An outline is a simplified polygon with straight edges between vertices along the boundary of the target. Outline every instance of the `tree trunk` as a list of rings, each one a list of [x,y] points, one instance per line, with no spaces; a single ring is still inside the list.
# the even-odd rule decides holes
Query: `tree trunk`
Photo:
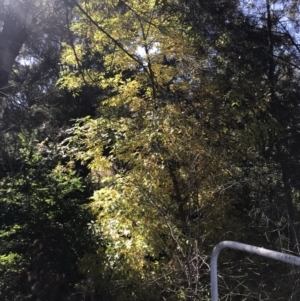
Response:
[[[291,179],[290,168],[288,164],[287,159],[284,155],[279,146],[278,145],[277,150],[277,151],[280,162],[282,173],[282,180],[284,188],[284,193],[285,201],[287,216],[287,220],[290,232],[291,238],[292,247],[292,251],[296,252],[296,253],[300,254],[299,231],[299,229],[296,216],[296,209],[293,203],[292,189],[291,184]]]
[[[12,70],[16,57],[18,56],[22,46],[26,40],[28,35],[27,32],[26,23],[28,15],[31,5],[31,0],[14,0],[9,6],[8,13],[6,13],[3,19],[3,27],[2,31],[0,35],[0,88],[3,93],[8,84],[8,80]]]

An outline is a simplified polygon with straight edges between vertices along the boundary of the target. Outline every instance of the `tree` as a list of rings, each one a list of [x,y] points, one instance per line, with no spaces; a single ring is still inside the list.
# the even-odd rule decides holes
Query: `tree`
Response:
[[[1,179],[0,193],[1,219],[1,242],[0,255],[1,291],[0,295],[2,300],[35,300],[39,298],[43,300],[78,300],[78,296],[85,295],[84,288],[84,280],[78,270],[77,261],[81,259],[85,253],[92,253],[95,244],[88,229],[88,223],[94,218],[82,207],[86,201],[83,181],[73,172],[69,173],[67,166],[60,165],[56,166],[58,157],[55,153],[55,145],[48,143],[36,144],[33,135],[25,133],[20,136],[18,160],[19,169],[15,173]]]
[[[242,128],[246,138],[250,143],[248,149],[244,143],[241,149],[244,157],[235,156],[235,162],[243,172],[238,182],[242,183],[244,193],[242,196],[250,206],[245,207],[254,218],[255,229],[261,228],[268,240],[262,242],[266,247],[298,253],[297,207],[298,201],[297,185],[292,179],[297,179],[297,155],[292,149],[297,150],[298,133],[295,131],[298,117],[298,67],[299,53],[297,47],[297,37],[294,33],[298,30],[297,18],[298,8],[295,2],[266,1],[247,7],[246,3],[242,3],[244,12],[249,8],[245,18],[240,18],[241,15],[232,15],[222,24],[222,28],[218,27],[219,18],[214,22],[215,30],[210,32],[227,32],[225,41],[212,34],[212,41],[219,58],[218,65],[227,77],[222,79],[227,85],[236,83],[241,89],[238,94],[234,94],[238,102],[238,128]],[[283,290],[283,285],[280,274],[284,271],[275,264],[274,269],[275,278],[279,280],[274,286]],[[271,287],[267,280],[270,276],[266,275],[257,279],[256,287]],[[297,290],[288,287],[286,293],[283,298],[297,298]],[[199,28],[197,20],[186,18],[195,27],[195,33],[203,27]],[[255,118],[254,128],[250,129],[249,122],[251,115]],[[278,298],[271,295],[267,288],[263,293],[271,299]],[[243,101],[243,91],[247,91],[248,102]],[[189,6],[191,10],[196,8],[195,3],[191,1]],[[283,273],[288,273],[295,278],[294,272],[288,270]],[[233,123],[227,127],[229,134]],[[263,267],[257,273],[263,274]],[[254,243],[257,244],[259,231]],[[200,11],[194,15],[201,16]],[[246,282],[250,282],[248,274]],[[249,291],[253,295],[253,287]],[[268,270],[273,269],[268,265]],[[256,102],[260,98],[262,102]],[[272,278],[272,286],[275,280]]]
[[[114,258],[113,270],[125,271],[123,277],[133,284],[136,273],[141,273],[148,284],[154,281],[151,275],[164,275],[162,271],[172,263],[173,279],[161,285],[168,288],[174,298],[193,299],[205,294],[205,275],[201,279],[202,287],[196,287],[197,271],[207,272],[189,259],[196,258],[204,264],[208,248],[221,239],[234,238],[277,249],[282,236],[297,247],[296,230],[288,233],[277,228],[283,225],[296,229],[297,214],[293,213],[297,200],[293,194],[291,165],[298,161],[295,153],[287,160],[282,154],[287,145],[284,135],[289,142],[298,141],[296,132],[291,137],[290,124],[296,116],[297,74],[295,50],[297,46],[294,35],[288,33],[267,1],[264,14],[246,14],[245,6],[241,9],[238,2],[200,2],[188,1],[170,6],[165,2],[142,4],[135,0],[117,4],[106,3],[101,9],[92,1],[81,6],[74,1],[78,14],[73,30],[86,37],[85,42],[65,49],[62,59],[70,64],[79,63],[88,55],[100,54],[105,66],[85,69],[81,63],[83,79],[76,73],[68,74],[59,81],[63,87],[77,90],[87,83],[98,85],[109,91],[100,107],[100,119],[83,119],[73,127],[69,151],[82,160],[86,160],[102,180],[99,191],[95,191],[93,208],[98,212],[103,234],[109,247],[103,257]],[[281,274],[285,269],[267,264],[260,267],[254,261],[253,269],[263,276],[235,274],[232,267],[223,269],[224,275],[233,275],[230,279],[224,277],[224,295],[260,297],[253,287],[274,285],[274,281],[265,280],[267,267]],[[276,95],[284,95],[293,81],[293,95],[283,106]],[[240,266],[240,256],[236,254],[229,258]],[[201,230],[214,228],[209,239]],[[282,111],[287,106],[294,111],[284,115]],[[231,233],[238,224],[244,231]],[[247,280],[250,285],[240,286],[241,279]],[[296,11],[293,2],[286,11]],[[161,264],[159,268],[152,267],[153,261]],[[173,242],[164,248],[163,240]],[[193,241],[194,245],[183,245],[187,241]],[[273,231],[280,233],[279,237],[272,236]],[[165,263],[160,256],[166,253]],[[148,210],[150,217],[142,214]],[[275,287],[281,287],[279,279]]]
[[[100,106],[100,117],[96,119],[85,118],[77,123],[71,131],[71,137],[66,140],[68,153],[83,161],[89,162],[95,180],[99,179],[99,188],[94,193],[92,207],[99,217],[99,225],[107,246],[101,256],[104,263],[101,273],[111,275],[112,285],[121,285],[117,293],[119,299],[133,293],[136,298],[198,300],[207,296],[208,272],[206,268],[208,254],[212,246],[222,237],[239,239],[241,234],[233,232],[237,226],[246,227],[236,208],[234,176],[239,172],[237,167],[230,166],[232,157],[237,155],[241,149],[232,146],[237,143],[248,149],[253,141],[252,131],[258,127],[255,118],[248,113],[249,129],[240,129],[237,125],[241,112],[242,103],[237,103],[239,93],[247,93],[253,87],[239,86],[240,80],[224,83],[226,74],[207,67],[215,58],[207,59],[197,47],[192,46],[194,37],[180,24],[180,15],[166,12],[163,2],[141,3],[137,1],[116,4],[107,3],[99,8],[95,2],[91,1],[81,6],[76,3],[78,15],[72,29],[79,35],[85,35],[84,42],[65,47],[62,58],[63,62],[72,65],[78,63],[82,73],[76,72],[65,74],[58,82],[63,87],[77,91],[86,83],[99,86],[107,91],[105,99]],[[99,53],[103,62],[104,69],[91,68],[85,69],[82,63],[87,55],[95,56]],[[160,296],[151,296],[147,291],[139,289],[141,280],[144,287],[155,285],[160,288]],[[259,110],[264,110],[266,101],[257,97]],[[206,43],[206,38],[202,36],[197,40]],[[243,101],[248,102],[248,98],[244,96]],[[121,290],[125,284],[128,290]]]
[[[5,113],[1,117],[0,196],[1,212],[0,231],[1,235],[0,262],[0,298],[4,300],[79,300],[84,297],[91,286],[79,270],[78,263],[85,253],[94,255],[99,239],[95,240],[89,225],[95,217],[84,207],[90,194],[90,184],[86,177],[87,171],[79,162],[75,162],[76,170],[69,173],[67,164],[74,164],[64,156],[60,157],[57,144],[62,139],[66,127],[72,118],[78,118],[93,113],[93,104],[95,92],[91,89],[86,93],[82,92],[76,98],[68,91],[59,90],[55,84],[60,72],[59,62],[60,46],[62,41],[70,38],[66,29],[64,6],[55,8],[50,5],[45,9],[44,3],[39,1],[31,12],[36,16],[40,26],[30,29],[30,35],[19,54],[19,59],[15,62],[10,79],[10,89],[6,91],[7,103]]]
[[[28,35],[27,28],[27,23],[28,15],[32,5],[33,4],[31,0],[21,1],[23,0],[17,0],[6,5],[2,3],[1,19],[3,23],[2,31],[0,37],[0,55],[1,59],[0,66],[0,88],[2,89],[7,86],[9,76],[11,72],[17,56],[18,56],[22,46],[26,40]]]

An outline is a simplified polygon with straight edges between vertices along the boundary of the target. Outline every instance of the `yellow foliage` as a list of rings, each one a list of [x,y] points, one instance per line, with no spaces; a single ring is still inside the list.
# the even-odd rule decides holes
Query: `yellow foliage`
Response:
[[[103,31],[96,28],[84,17],[72,27],[79,34],[87,35],[92,53],[101,53],[105,71],[83,70],[83,75],[87,84],[109,90],[112,95],[100,104],[99,111],[100,117],[96,119],[86,119],[75,125],[69,142],[70,152],[80,160],[88,161],[93,174],[100,176],[100,189],[93,193],[91,208],[97,213],[102,236],[108,245],[105,254],[108,267],[127,272],[125,277],[155,277],[163,267],[146,258],[159,258],[159,254],[166,253],[170,264],[176,271],[175,254],[182,256],[187,249],[214,229],[231,229],[237,225],[233,218],[230,223],[226,217],[233,207],[231,201],[222,186],[230,177],[228,163],[224,159],[228,153],[218,145],[222,132],[225,136],[229,128],[222,125],[220,133],[204,125],[210,121],[213,129],[213,103],[218,97],[218,91],[215,85],[198,72],[201,61],[186,34],[180,30],[181,25],[176,16],[169,16],[160,12],[162,1],[144,1],[130,0],[123,3],[125,7],[118,7],[115,1],[106,1],[101,10],[92,10],[97,1],[86,2],[85,9],[89,11],[91,18],[100,24]],[[59,83],[70,89],[77,88],[76,79],[78,85],[83,85],[75,75],[71,74],[62,78]],[[71,50],[66,46],[61,60],[66,63],[73,62]],[[83,55],[86,47],[84,43],[76,45],[76,50]],[[208,212],[206,220],[199,225],[201,211]],[[187,243],[186,234],[188,226],[190,238]],[[109,156],[103,152],[106,148],[110,149]],[[110,38],[105,34],[105,30],[109,30]],[[191,221],[194,214],[196,222]],[[197,66],[193,63],[197,59]]]

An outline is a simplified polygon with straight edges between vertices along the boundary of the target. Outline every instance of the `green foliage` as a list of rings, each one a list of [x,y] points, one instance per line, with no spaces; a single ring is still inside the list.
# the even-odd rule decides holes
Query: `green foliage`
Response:
[[[0,189],[0,203],[2,215],[1,222],[1,246],[0,250],[1,268],[1,300],[32,300],[32,298],[40,298],[50,300],[55,300],[62,297],[62,290],[67,294],[84,294],[80,291],[76,291],[76,284],[82,280],[76,266],[77,261],[87,252],[92,252],[93,243],[88,234],[87,222],[92,218],[82,206],[86,202],[82,179],[75,175],[75,171],[70,171],[66,168],[54,168],[59,159],[55,146],[45,142],[38,144],[34,136],[25,132],[19,135],[19,155],[18,159],[20,166],[16,174],[2,178]]]

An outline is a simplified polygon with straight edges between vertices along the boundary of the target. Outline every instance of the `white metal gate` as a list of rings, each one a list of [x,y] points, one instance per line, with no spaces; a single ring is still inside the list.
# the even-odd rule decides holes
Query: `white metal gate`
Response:
[[[222,249],[227,248],[234,249],[254,254],[260,256],[269,258],[287,263],[294,265],[300,266],[300,257],[287,254],[258,247],[242,243],[231,241],[223,241],[216,245],[213,250],[211,256],[211,273],[210,271],[211,279],[211,301],[218,301],[218,289],[217,266],[217,262],[218,256]]]

